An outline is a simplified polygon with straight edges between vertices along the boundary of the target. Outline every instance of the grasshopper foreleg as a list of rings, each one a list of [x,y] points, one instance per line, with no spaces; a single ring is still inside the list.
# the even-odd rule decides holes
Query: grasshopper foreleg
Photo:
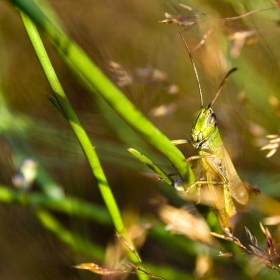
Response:
[[[205,155],[197,155],[189,157],[185,159],[187,162],[191,162],[191,161],[200,159],[205,158],[214,158],[217,156],[214,154],[209,154]]]
[[[191,143],[191,140],[182,139],[179,139],[175,140],[171,140],[172,144],[174,144],[176,147],[176,145],[187,144]]]
[[[201,185],[206,185],[210,184],[215,185],[222,185],[226,184],[224,182],[216,181],[211,181],[203,180],[197,181],[190,185],[185,189],[183,186],[183,184],[182,180],[178,179],[179,180],[175,180],[174,185],[175,189],[180,192],[184,194],[188,194],[188,193],[191,189],[197,185],[198,189],[198,191],[199,201],[196,203],[200,203],[200,193]]]

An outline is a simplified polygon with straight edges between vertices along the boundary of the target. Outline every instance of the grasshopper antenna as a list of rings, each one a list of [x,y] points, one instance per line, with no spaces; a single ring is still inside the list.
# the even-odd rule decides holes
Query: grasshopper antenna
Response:
[[[212,100],[207,107],[207,108],[211,108],[213,104],[219,95],[224,85],[228,79],[231,74],[237,70],[239,69],[235,67],[236,68],[233,68],[230,70],[229,71],[225,76],[220,85],[217,91],[217,92]]]
[[[198,86],[200,96],[201,106],[203,106],[203,97],[201,88],[199,79],[196,67],[192,56],[189,48],[181,32],[179,32],[180,35],[187,49],[192,65],[195,73],[196,79]]]

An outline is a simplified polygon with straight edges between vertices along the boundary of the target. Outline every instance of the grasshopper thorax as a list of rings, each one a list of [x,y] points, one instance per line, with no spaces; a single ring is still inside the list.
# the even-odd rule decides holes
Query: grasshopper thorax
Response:
[[[216,123],[217,123],[216,116],[212,109],[207,106],[202,106],[198,114],[193,123],[191,133],[191,141],[194,147],[197,148],[203,148],[203,144],[207,144],[208,140],[212,137],[211,136],[217,134],[215,133],[218,129]]]

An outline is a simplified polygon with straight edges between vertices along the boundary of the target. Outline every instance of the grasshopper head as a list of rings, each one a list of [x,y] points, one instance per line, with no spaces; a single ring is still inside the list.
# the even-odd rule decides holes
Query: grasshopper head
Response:
[[[221,141],[220,137],[216,123],[216,117],[211,107],[219,95],[223,86],[229,77],[233,72],[237,70],[237,68],[232,68],[226,75],[222,81],[214,97],[207,107],[203,105],[203,97],[198,75],[190,50],[184,38],[181,33],[180,34],[187,49],[195,73],[196,79],[198,86],[200,98],[201,108],[196,118],[193,123],[191,133],[191,142],[195,148],[206,149],[211,149],[215,146],[221,145]]]
[[[216,120],[216,116],[213,111],[209,106],[202,106],[198,114],[193,123],[191,133],[191,141],[195,148],[198,148],[202,146],[211,136],[215,131],[217,129]]]

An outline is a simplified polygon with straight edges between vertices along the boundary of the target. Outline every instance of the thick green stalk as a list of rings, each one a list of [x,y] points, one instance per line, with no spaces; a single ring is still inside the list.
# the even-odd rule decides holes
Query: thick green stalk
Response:
[[[195,179],[192,171],[183,154],[171,143],[169,139],[144,117],[126,97],[103,73],[91,60],[81,48],[74,42],[67,37],[65,33],[61,31],[62,29],[56,26],[35,6],[29,0],[9,0],[26,13],[36,24],[42,28],[51,41],[53,45],[72,70],[80,77],[88,88],[90,88],[92,93],[94,88],[120,116],[132,127],[161,152],[166,156],[179,173],[184,182],[188,184],[194,183]]]

